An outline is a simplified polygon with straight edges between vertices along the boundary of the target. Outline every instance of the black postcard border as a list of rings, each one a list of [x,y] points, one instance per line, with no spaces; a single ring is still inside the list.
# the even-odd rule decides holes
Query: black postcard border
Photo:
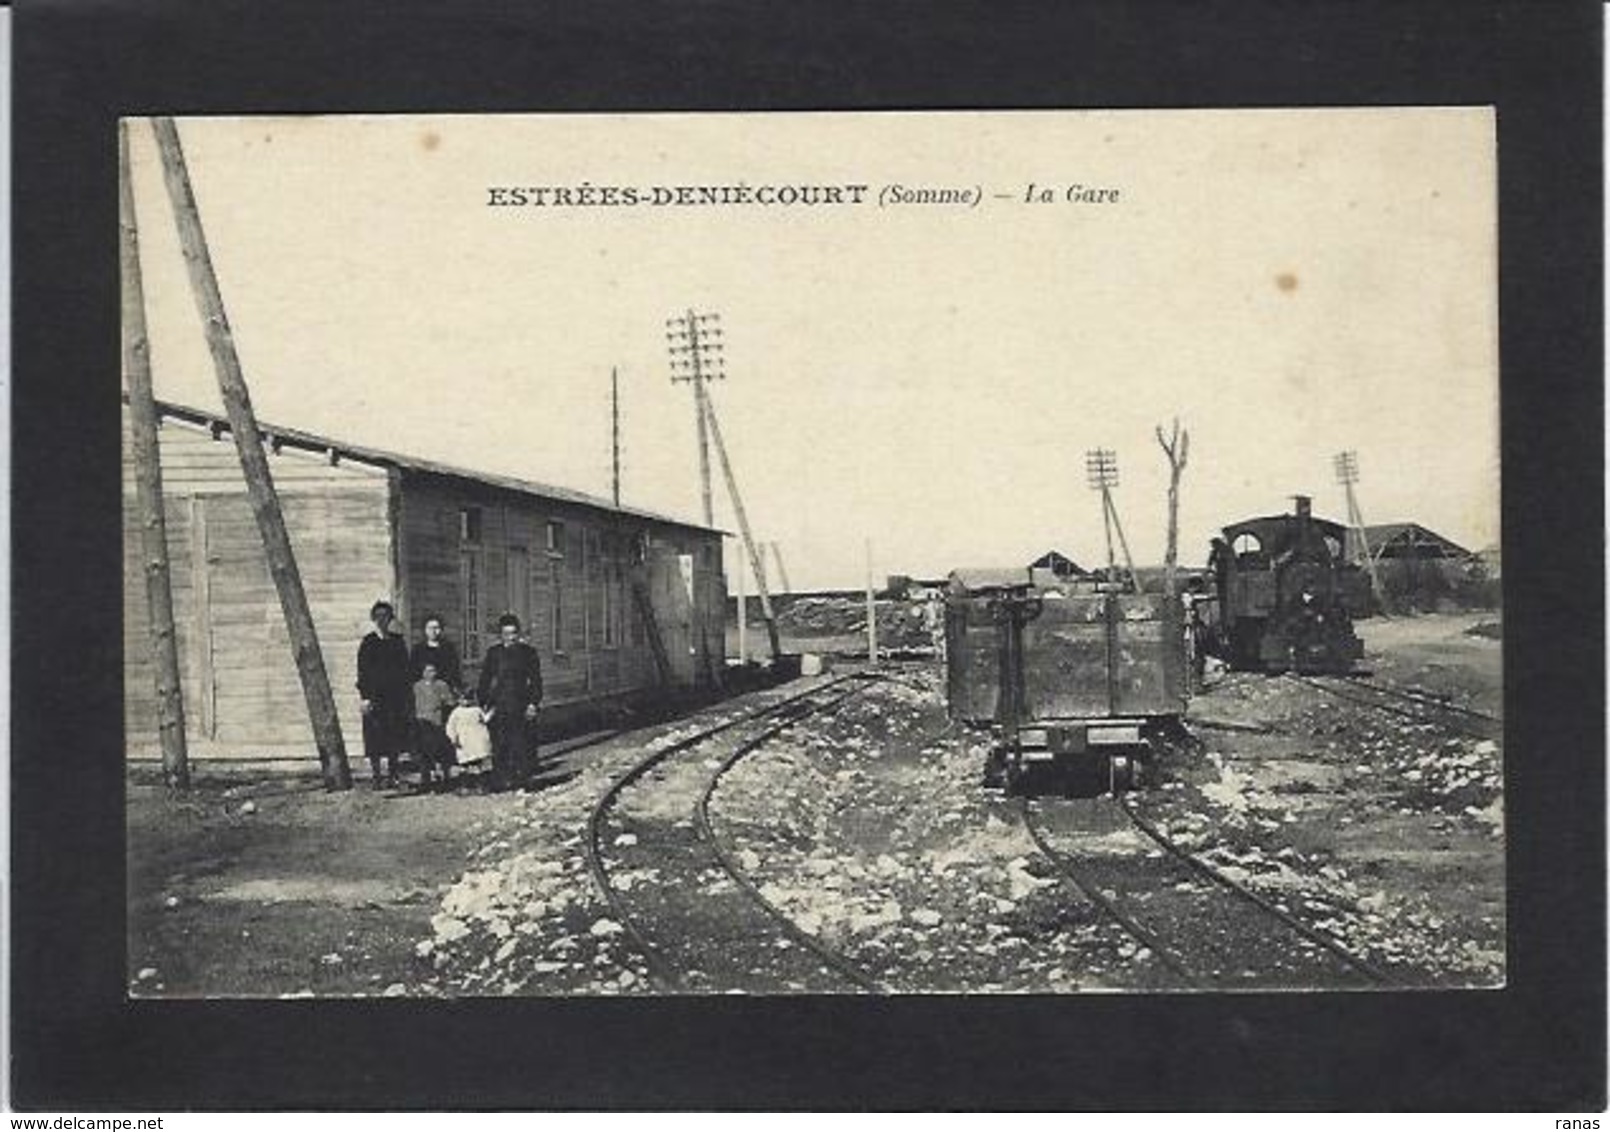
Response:
[[[1373,1110],[1603,1109],[1605,1046],[1601,14],[1597,3],[862,2],[379,0],[22,0],[15,12],[12,714],[11,1103],[23,1109],[264,1109],[269,1108]],[[124,1002],[124,958],[115,121],[120,114],[1293,106],[1496,104],[1500,144],[1502,396],[1509,742],[1510,986],[1501,992],[1135,997],[606,1001]]]

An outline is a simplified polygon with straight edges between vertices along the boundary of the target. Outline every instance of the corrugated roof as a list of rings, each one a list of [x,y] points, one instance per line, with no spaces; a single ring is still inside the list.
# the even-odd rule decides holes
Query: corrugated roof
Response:
[[[288,445],[319,452],[333,452],[339,457],[377,466],[473,482],[516,493],[529,495],[698,531],[727,535],[726,531],[640,508],[616,505],[609,500],[571,489],[456,466],[370,447],[350,444],[336,439],[259,420],[259,430],[281,446]],[[228,417],[190,406],[168,401],[156,401],[159,415],[170,416],[222,432],[230,429]]]

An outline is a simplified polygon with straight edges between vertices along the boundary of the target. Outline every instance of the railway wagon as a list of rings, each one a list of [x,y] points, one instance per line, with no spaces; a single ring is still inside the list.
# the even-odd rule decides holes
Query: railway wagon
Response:
[[[1217,623],[1209,640],[1208,649],[1235,670],[1343,674],[1351,671],[1364,650],[1353,628],[1353,618],[1368,615],[1372,598],[1369,579],[1361,568],[1347,562],[1344,552],[1346,527],[1314,516],[1308,497],[1296,495],[1294,513],[1248,519],[1225,527],[1212,546],[1209,563],[1217,594]]]
[[[399,631],[417,641],[427,612],[442,615],[472,685],[501,613],[515,612],[542,661],[545,723],[555,726],[620,704],[702,693],[723,677],[725,592],[721,532],[561,488],[453,467],[263,423],[270,464],[326,663],[349,751],[357,755],[362,736],[354,662],[371,603],[382,597],[395,603]],[[305,759],[313,747],[306,707],[227,419],[186,405],[158,403],[163,496],[187,732],[192,755],[211,758]],[[126,407],[123,462],[125,723],[127,748],[134,759],[154,755],[157,737],[154,682]]]
[[[1042,571],[956,571],[951,575],[947,601],[947,687],[950,716],[959,722],[992,729],[984,782],[1017,792],[1040,780],[1049,780],[1077,794],[1138,786],[1162,739],[1177,727],[1188,698],[1188,660],[1180,600],[1101,581],[1058,579]]]

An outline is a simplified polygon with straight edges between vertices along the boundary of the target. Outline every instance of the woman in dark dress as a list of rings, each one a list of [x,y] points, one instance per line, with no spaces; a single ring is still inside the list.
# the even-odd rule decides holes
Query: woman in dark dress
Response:
[[[373,788],[379,789],[383,783],[382,759],[385,763],[384,781],[395,785],[399,758],[406,747],[413,704],[412,694],[413,672],[406,644],[402,637],[389,631],[395,613],[389,602],[379,601],[370,610],[374,628],[360,643],[357,661],[357,689],[360,695],[365,753],[371,766]]]
[[[445,635],[443,620],[439,614],[428,613],[423,623],[423,640],[414,646],[412,653],[413,679],[420,679],[426,664],[434,664],[438,677],[450,686],[455,695],[463,689],[461,662],[455,646]]]

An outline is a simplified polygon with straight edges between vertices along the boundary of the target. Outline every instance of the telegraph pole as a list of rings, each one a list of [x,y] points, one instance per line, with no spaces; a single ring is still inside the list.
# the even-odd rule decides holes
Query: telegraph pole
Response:
[[[876,666],[879,662],[875,598],[873,584],[872,540],[868,537],[865,541],[866,570],[865,575],[865,596],[866,624],[870,665]]]
[[[774,661],[781,656],[780,637],[771,603],[764,570],[759,555],[758,544],[754,541],[733,470],[722,437],[718,421],[707,390],[703,390],[703,407],[708,423],[710,436],[714,442],[729,492],[730,499],[754,576]]]
[[[699,426],[702,486],[707,526],[714,526],[708,475],[707,437],[715,446],[749,563],[753,573],[774,661],[781,655],[780,637],[771,603],[759,545],[754,540],[707,385],[708,381],[724,377],[723,346],[716,340],[721,334],[718,314],[697,314],[690,309],[684,316],[668,320],[668,337],[673,381],[692,381]]]
[[[744,580],[745,572],[740,562],[736,575],[737,613],[737,637],[740,665],[747,665],[747,621],[746,604],[747,600]]]
[[[263,539],[269,571],[278,593],[306,703],[327,789],[350,789],[351,779],[341,728],[322,653],[236,349],[193,192],[176,125],[170,116],[151,119],[195,301],[200,315],[242,468],[251,508]]]
[[[1359,543],[1377,602],[1382,612],[1386,613],[1386,596],[1380,585],[1374,555],[1370,547],[1367,533],[1362,515],[1357,502],[1354,487],[1359,478],[1359,472],[1356,451],[1346,450],[1335,455],[1332,459],[1337,481],[1344,487],[1349,521],[1358,534]]]
[[[151,371],[127,124],[119,122],[122,307],[122,332],[135,472],[136,504],[139,512],[155,684],[158,727],[165,781],[171,789],[186,790],[191,786],[169,567],[157,419]]]
[[[721,331],[718,325],[719,314],[698,315],[690,309],[682,316],[667,320],[667,337],[671,350],[672,382],[690,382],[693,387],[698,445],[701,494],[704,522],[707,527],[714,527],[708,442],[705,381],[723,378]]]
[[[611,377],[612,466],[612,497],[614,506],[618,509],[621,504],[621,477],[620,428],[618,382],[618,368],[612,366]]]
[[[769,545],[778,571],[783,593],[792,593],[792,588],[786,570],[779,542],[771,541]]]
[[[1115,451],[1106,449],[1088,450],[1086,456],[1087,476],[1090,488],[1101,492],[1109,576],[1110,582],[1115,572],[1113,536],[1115,532],[1136,593],[1144,592],[1137,572],[1110,491],[1120,482]]]

